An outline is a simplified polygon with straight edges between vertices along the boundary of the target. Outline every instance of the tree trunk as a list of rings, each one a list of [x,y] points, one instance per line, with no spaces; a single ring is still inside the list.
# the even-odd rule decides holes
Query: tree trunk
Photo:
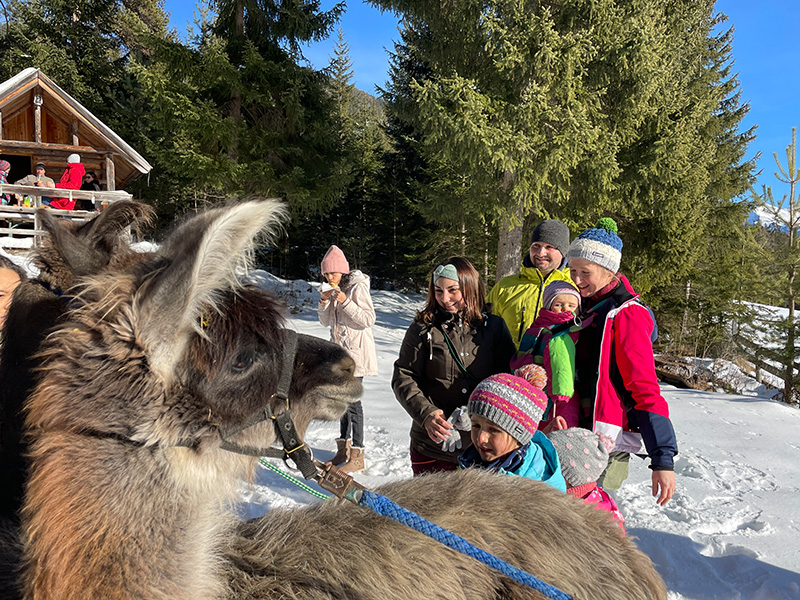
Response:
[[[506,276],[519,272],[522,253],[523,213],[522,201],[519,201],[511,213],[504,214],[501,219],[499,230],[499,235],[497,259],[497,281]]]
[[[231,96],[229,114],[233,121],[237,124],[241,121],[242,101],[242,94],[238,87],[232,91]],[[243,0],[239,0],[236,4],[236,13],[235,18],[236,36],[240,38],[244,37],[244,5]],[[228,155],[233,161],[237,161],[239,153],[238,131],[234,136],[228,151]]]

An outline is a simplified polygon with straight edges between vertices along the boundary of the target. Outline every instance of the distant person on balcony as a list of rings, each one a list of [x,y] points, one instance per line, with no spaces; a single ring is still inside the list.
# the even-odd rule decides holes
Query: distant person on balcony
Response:
[[[101,186],[94,171],[87,171],[83,177],[83,182],[79,189],[82,191],[94,191],[98,192],[101,191]],[[93,211],[97,208],[91,200],[79,199],[76,203],[76,208],[79,210]]]
[[[30,186],[54,188],[56,187],[53,179],[45,175],[46,171],[45,166],[41,161],[35,165],[34,174],[30,174],[15,182],[15,185],[26,185]]]
[[[76,152],[67,157],[67,167],[62,175],[60,182],[56,186],[57,188],[79,190],[81,186],[84,173],[85,173],[85,167],[80,161],[80,157]],[[49,205],[51,208],[65,210],[74,210],[76,201],[68,198],[53,198]]]
[[[8,184],[8,175],[11,169],[11,166],[9,162],[5,160],[0,160],[0,184]],[[11,194],[0,194],[0,200],[4,206],[5,205],[12,203],[13,197]]]
[[[45,166],[41,161],[35,165],[34,174],[30,174],[15,182],[15,185],[25,185],[38,187],[55,188],[55,183],[53,179],[45,175],[46,171]],[[52,199],[48,198],[43,198],[43,203],[48,203]],[[16,198],[18,202],[22,199],[17,193]]]

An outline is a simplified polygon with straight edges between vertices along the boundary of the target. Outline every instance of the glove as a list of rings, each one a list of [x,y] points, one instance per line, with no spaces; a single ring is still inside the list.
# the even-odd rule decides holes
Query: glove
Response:
[[[456,429],[462,431],[470,431],[472,426],[471,420],[467,410],[467,406],[463,406],[455,409],[447,421]]]
[[[469,431],[471,428],[471,422],[465,405],[454,410],[447,422],[453,425],[453,429],[449,430],[448,437],[442,441],[442,449],[446,452],[453,452],[462,448],[462,444],[460,431]]]

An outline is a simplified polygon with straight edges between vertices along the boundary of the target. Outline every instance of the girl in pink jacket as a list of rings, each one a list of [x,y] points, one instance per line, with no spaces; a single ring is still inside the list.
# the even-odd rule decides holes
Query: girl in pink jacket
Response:
[[[607,467],[609,459],[609,452],[607,446],[613,443],[609,438],[606,445],[600,436],[588,430],[577,427],[557,430],[546,435],[556,450],[567,487],[567,493],[598,509],[609,512],[625,534],[624,519],[613,498],[601,487],[597,484],[597,479]]]
[[[322,288],[318,309],[318,317],[321,324],[330,327],[332,341],[347,350],[355,362],[355,376],[361,380],[364,375],[377,375],[377,358],[372,330],[376,317],[369,289],[369,278],[359,270],[351,270],[344,253],[334,244],[328,250],[321,263],[321,270],[327,282]],[[346,472],[356,472],[365,470],[363,438],[363,412],[361,400],[350,405],[340,421],[340,437],[337,441],[337,453],[331,461],[335,466],[344,463],[340,468]]]

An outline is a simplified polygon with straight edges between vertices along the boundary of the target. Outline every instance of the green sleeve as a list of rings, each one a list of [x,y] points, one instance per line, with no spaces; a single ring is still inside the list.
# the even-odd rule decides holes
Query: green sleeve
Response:
[[[568,334],[553,337],[548,345],[551,373],[551,387],[554,401],[556,396],[565,396],[567,399],[572,397],[574,390],[575,358],[575,346]]]

